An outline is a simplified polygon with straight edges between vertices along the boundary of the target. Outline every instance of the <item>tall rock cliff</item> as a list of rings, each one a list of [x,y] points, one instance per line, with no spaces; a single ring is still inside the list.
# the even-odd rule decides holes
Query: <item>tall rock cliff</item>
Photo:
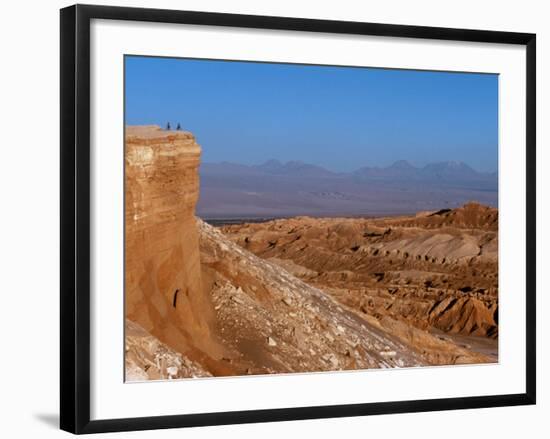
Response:
[[[125,142],[125,295],[126,317],[140,325],[151,334],[178,351],[187,354],[204,362],[221,355],[221,348],[214,342],[213,331],[214,313],[209,296],[202,288],[198,238],[194,214],[199,191],[198,169],[201,151],[192,134],[181,131],[165,131],[156,126],[127,127]]]

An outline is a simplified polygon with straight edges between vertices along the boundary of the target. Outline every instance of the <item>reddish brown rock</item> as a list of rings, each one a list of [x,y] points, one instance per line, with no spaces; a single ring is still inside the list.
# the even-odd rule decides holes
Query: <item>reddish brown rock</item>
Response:
[[[210,357],[221,356],[221,348],[213,342],[214,316],[209,294],[205,294],[202,287],[198,239],[194,214],[199,188],[198,169],[201,151],[192,134],[178,131],[164,131],[157,127],[126,127],[125,177],[125,301],[127,318],[139,324],[148,332],[176,350],[199,358],[203,355]]]
[[[422,212],[415,217],[395,221],[394,224],[423,227],[428,228],[437,228],[445,226],[451,226],[456,228],[477,229],[492,231],[498,231],[498,209],[487,206],[474,202],[469,202],[462,207],[454,209],[444,209],[434,212]]]
[[[299,217],[257,223],[226,226],[221,229],[235,242],[262,257],[278,264],[308,283],[328,292],[342,303],[377,318],[387,316],[404,321],[421,329],[437,329],[453,334],[496,338],[498,334],[498,210],[470,202],[462,208],[407,217],[366,219],[360,218],[321,218]]]

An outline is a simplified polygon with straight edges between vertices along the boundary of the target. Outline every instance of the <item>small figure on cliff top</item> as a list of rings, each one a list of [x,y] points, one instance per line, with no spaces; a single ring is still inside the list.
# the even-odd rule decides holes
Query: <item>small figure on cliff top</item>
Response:
[[[167,122],[166,129],[167,131],[171,130],[171,127],[170,122]]]
[[[181,130],[181,126],[179,122],[178,123],[176,129],[176,130],[180,131]]]

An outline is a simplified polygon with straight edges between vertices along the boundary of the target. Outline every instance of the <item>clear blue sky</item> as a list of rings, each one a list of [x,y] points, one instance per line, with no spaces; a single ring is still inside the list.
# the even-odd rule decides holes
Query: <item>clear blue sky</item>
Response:
[[[431,162],[453,160],[463,161],[479,171],[497,171],[498,158],[498,75],[319,66],[141,57],[126,57],[126,124],[181,124],[183,129],[193,132],[203,148],[203,162],[228,161],[247,164],[257,164],[273,158],[283,161],[298,160],[323,166],[334,171],[349,171],[364,166],[386,166],[397,160],[408,160],[419,167]]]

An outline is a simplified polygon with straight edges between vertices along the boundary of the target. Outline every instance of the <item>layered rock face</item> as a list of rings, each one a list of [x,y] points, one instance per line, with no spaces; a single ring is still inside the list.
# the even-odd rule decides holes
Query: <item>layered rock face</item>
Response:
[[[199,248],[194,212],[199,192],[198,168],[201,150],[191,133],[178,131],[164,131],[154,126],[126,127],[125,173],[125,294],[126,318],[139,324],[143,329],[178,351],[199,358],[220,355],[220,349],[212,340],[214,316],[209,296],[202,289]]]

